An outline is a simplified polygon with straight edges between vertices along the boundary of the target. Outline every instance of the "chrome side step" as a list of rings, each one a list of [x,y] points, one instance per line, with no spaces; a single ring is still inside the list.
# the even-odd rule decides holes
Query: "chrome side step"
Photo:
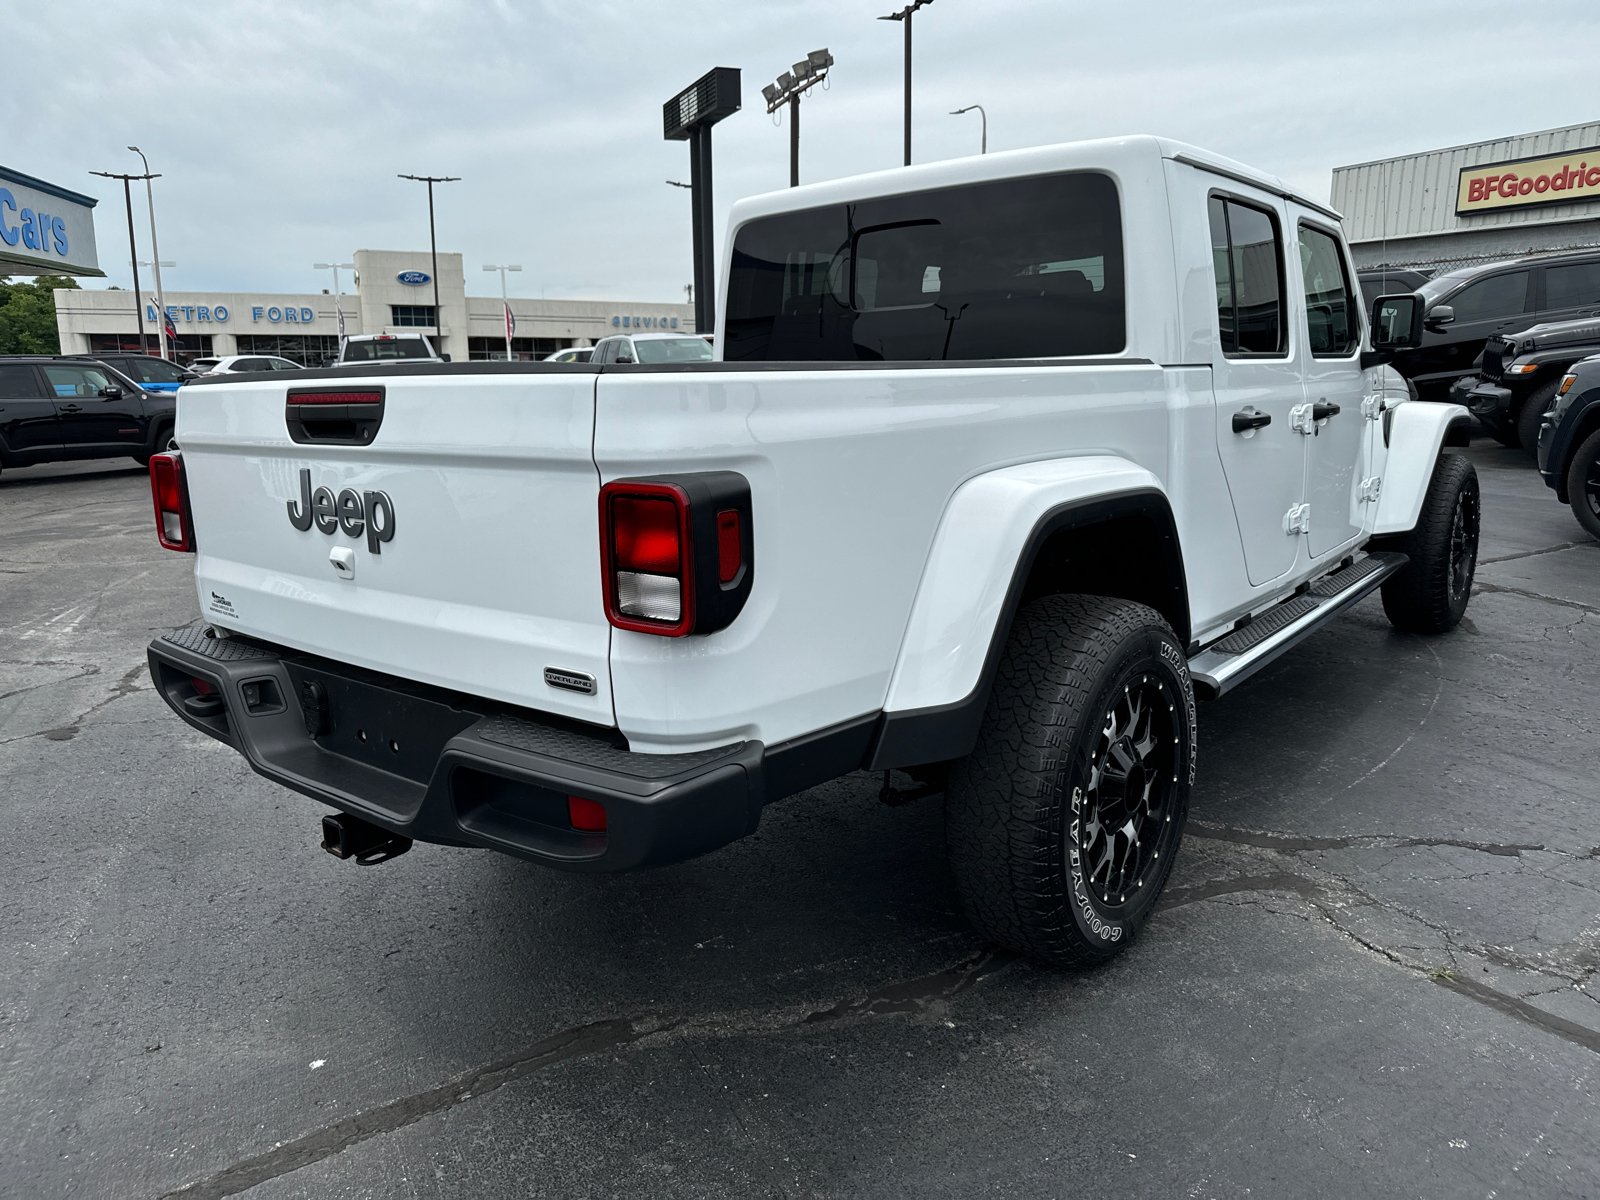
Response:
[[[1317,582],[1309,589],[1286,600],[1190,658],[1189,668],[1198,697],[1212,699],[1227,692],[1378,588],[1388,578],[1408,564],[1407,555],[1394,552],[1374,552]]]

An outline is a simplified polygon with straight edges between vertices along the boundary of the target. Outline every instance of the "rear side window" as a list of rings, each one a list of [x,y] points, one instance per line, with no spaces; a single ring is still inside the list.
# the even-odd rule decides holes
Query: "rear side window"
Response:
[[[1208,203],[1216,287],[1220,339],[1224,354],[1232,356],[1257,354],[1282,355],[1287,351],[1282,313],[1283,275],[1282,237],[1275,215],[1234,200],[1213,196]]]
[[[734,243],[726,315],[725,361],[962,361],[1114,354],[1125,346],[1125,294],[1120,204],[1114,181],[1096,172],[1008,180],[878,199],[754,220],[741,227]]]
[[[141,382],[158,383],[168,383],[181,382],[187,374],[181,367],[168,361],[148,356],[138,356],[127,362],[126,370]],[[114,365],[122,366],[120,362]]]
[[[1452,310],[1457,323],[1518,315],[1525,310],[1528,280],[1528,272],[1524,270],[1492,276],[1464,288],[1447,301]]]
[[[31,365],[14,364],[0,366],[0,398],[7,399],[41,398],[45,395],[40,386],[34,369]]]
[[[1545,270],[1546,308],[1574,307],[1600,304],[1600,261],[1559,266],[1547,266]]]
[[[1340,357],[1348,355],[1355,349],[1359,325],[1354,309],[1354,301],[1345,262],[1336,238],[1309,225],[1300,225],[1300,251],[1307,309],[1309,347],[1313,356]]]

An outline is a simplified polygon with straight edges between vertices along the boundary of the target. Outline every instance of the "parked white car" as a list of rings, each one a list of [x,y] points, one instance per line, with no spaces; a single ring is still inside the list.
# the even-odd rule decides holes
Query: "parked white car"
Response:
[[[691,334],[643,333],[610,336],[599,340],[594,347],[591,361],[597,364],[612,363],[637,363],[650,364],[708,362],[714,359],[713,347],[705,338]]]
[[[191,369],[202,375],[220,375],[278,370],[304,370],[301,365],[277,356],[251,354],[198,358],[190,364]]]
[[[593,347],[567,347],[546,356],[543,361],[550,362],[566,362],[585,363],[590,361],[593,351]]]
[[[1479,527],[1479,485],[1463,446],[1472,420],[1460,406],[1412,402],[1387,358],[1421,341],[1421,297],[1384,297],[1366,314],[1338,215],[1275,177],[1180,142],[1132,136],[968,158],[786,190],[736,203],[724,243],[715,362],[697,337],[605,338],[586,370],[527,363],[510,373],[404,368],[335,388],[272,378],[198,380],[178,393],[178,454],[152,460],[162,544],[192,551],[204,625],[157,637],[148,651],[157,690],[187,723],[229,744],[261,774],[325,803],[324,848],[374,862],[424,841],[488,847],[566,870],[619,871],[703,854],[755,830],[766,804],[853,771],[906,772],[900,792],[943,792],[952,868],[969,916],[986,939],[1056,965],[1094,964],[1128,946],[1156,905],[1180,844],[1195,772],[1197,699],[1223,694],[1377,588],[1397,629],[1438,635],[1459,622],[1471,596]],[[1276,718],[1314,728],[1315,711]]]
[[[435,352],[432,342],[423,334],[364,334],[350,336],[345,339],[337,359],[329,366],[338,367],[369,367],[402,362],[411,363],[441,363],[449,361],[449,355],[440,355]]]

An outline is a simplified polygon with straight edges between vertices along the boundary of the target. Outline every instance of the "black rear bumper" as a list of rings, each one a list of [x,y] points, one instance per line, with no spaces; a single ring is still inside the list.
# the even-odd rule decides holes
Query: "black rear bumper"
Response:
[[[178,630],[154,640],[147,651],[152,677],[163,698],[187,723],[239,750],[258,774],[415,841],[488,847],[571,871],[620,871],[678,861],[715,849],[756,830],[763,803],[856,768],[877,724],[876,714],[773,751],[754,740],[694,753],[663,755],[633,753],[616,731],[548,718],[238,637],[219,638],[205,628]],[[575,830],[568,814],[569,795],[597,801],[607,809],[604,833]]]

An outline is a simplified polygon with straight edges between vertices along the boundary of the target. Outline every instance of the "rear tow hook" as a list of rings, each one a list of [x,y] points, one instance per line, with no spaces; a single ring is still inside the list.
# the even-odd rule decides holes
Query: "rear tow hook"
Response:
[[[358,865],[367,866],[385,862],[412,849],[413,840],[402,836],[346,813],[338,813],[322,817],[323,840],[321,844],[323,849],[339,859],[354,859]]]

